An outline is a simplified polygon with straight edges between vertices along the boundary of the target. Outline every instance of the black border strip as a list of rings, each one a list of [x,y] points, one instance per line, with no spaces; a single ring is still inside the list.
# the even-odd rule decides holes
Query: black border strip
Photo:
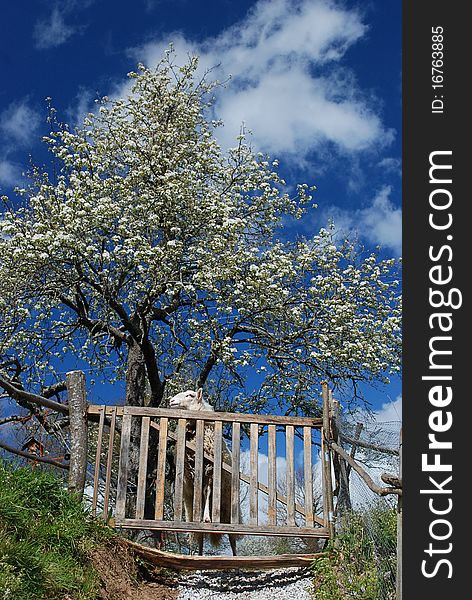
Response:
[[[470,395],[467,375],[470,360],[469,337],[472,329],[468,315],[468,279],[470,255],[469,206],[472,202],[467,179],[471,170],[467,137],[471,121],[467,89],[471,71],[466,67],[470,57],[470,27],[465,12],[468,3],[408,0],[403,3],[403,158],[404,352],[403,404],[404,408],[403,449],[404,512],[403,521],[403,598],[419,598],[418,593],[427,593],[428,600],[469,597],[470,591],[466,575],[469,570],[470,527],[468,457],[471,453],[466,426],[470,426]],[[445,446],[430,448],[431,435]]]

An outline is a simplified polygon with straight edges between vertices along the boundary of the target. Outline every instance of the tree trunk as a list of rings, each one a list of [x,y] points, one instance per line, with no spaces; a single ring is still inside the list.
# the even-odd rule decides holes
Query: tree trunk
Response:
[[[128,345],[128,351],[126,377],[126,405],[140,407],[144,406],[146,387],[146,369],[144,356],[139,346],[132,337]],[[141,419],[133,417],[131,423],[131,428],[128,470],[128,478],[129,492],[127,506],[128,515],[134,513],[137,488],[137,481],[139,462],[139,452],[141,428]]]
[[[144,356],[137,342],[131,337],[128,347],[128,351],[126,377],[126,405],[131,406],[143,406],[146,389],[146,368]]]
[[[140,345],[132,338],[128,345],[126,380],[126,405],[141,407],[145,405],[149,370],[146,364],[145,356]],[[131,424],[129,459],[129,465],[130,501],[127,506],[128,511],[133,512],[135,508],[135,498],[137,487],[137,480],[139,465],[139,453],[141,433],[141,419],[134,417]],[[145,518],[150,519],[154,518],[155,479],[158,444],[158,433],[151,428],[149,439],[148,462],[145,510]],[[152,406],[159,406],[165,386],[161,384],[160,399],[156,398],[155,388],[149,399]]]

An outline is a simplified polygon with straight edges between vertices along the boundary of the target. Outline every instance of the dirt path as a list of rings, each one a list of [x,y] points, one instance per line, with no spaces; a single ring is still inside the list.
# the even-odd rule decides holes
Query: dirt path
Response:
[[[309,591],[312,584],[311,574],[309,568],[287,568],[275,570],[244,570],[212,571],[208,570],[180,572],[157,568],[153,571],[140,572],[140,565],[127,545],[117,539],[112,542],[95,550],[91,558],[92,562],[102,581],[101,600],[236,600],[240,599],[265,600],[312,600]]]

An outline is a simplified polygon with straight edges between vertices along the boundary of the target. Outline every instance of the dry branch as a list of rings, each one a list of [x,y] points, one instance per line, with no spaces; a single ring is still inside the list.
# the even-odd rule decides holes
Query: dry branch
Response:
[[[372,491],[380,496],[384,496],[390,494],[402,495],[402,489],[391,487],[381,487],[376,484],[368,474],[346,451],[333,441],[331,441],[330,444],[331,448],[341,456],[358,474]]]
[[[388,473],[384,473],[380,475],[383,482],[391,486],[399,488],[402,488],[402,482],[401,478],[397,475],[392,474]]]
[[[9,395],[9,396],[15,400],[20,400],[48,408],[57,412],[68,415],[69,414],[69,410],[68,406],[49,399],[43,396],[18,388],[9,381],[0,373],[0,385]]]
[[[309,566],[314,559],[324,556],[328,556],[326,552],[305,555],[301,554],[286,554],[271,556],[192,556],[177,554],[173,554],[150,548],[129,540],[124,539],[125,544],[137,554],[157,566],[178,569],[214,569],[245,568],[252,568],[256,569],[261,568],[273,568],[299,566]]]
[[[28,453],[16,448],[9,445],[1,441],[0,442],[0,448],[17,455],[32,461],[37,462],[48,464],[67,470],[69,469],[69,465],[50,458],[37,456],[38,455]]]

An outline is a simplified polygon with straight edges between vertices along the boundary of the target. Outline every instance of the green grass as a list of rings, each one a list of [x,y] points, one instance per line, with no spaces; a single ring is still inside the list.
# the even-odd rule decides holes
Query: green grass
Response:
[[[97,597],[99,581],[88,560],[89,552],[100,542],[111,536],[111,531],[89,518],[80,500],[66,491],[62,480],[47,472],[20,467],[0,461],[0,600],[52,600],[68,598],[76,600],[90,600]]]
[[[329,548],[330,553],[314,562],[313,567],[315,592],[313,597],[317,600],[343,600],[347,599],[372,600],[395,599],[396,545],[396,511],[373,506],[367,513],[352,512],[344,516],[336,538]]]

